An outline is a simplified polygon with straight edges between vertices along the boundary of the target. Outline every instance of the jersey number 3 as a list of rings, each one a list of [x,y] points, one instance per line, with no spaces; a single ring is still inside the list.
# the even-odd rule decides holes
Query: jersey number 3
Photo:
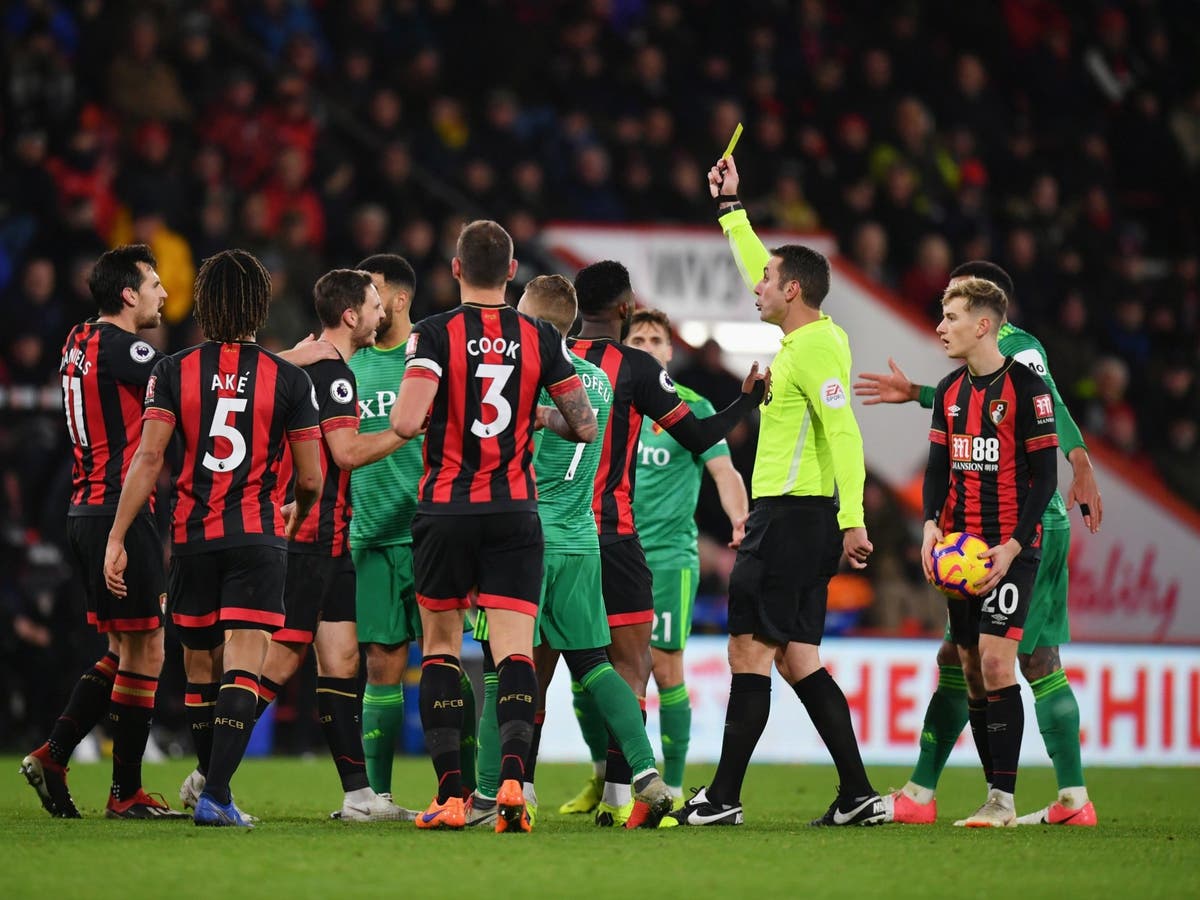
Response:
[[[513,371],[513,365],[488,364],[484,363],[476,366],[475,377],[482,379],[490,379],[481,400],[482,406],[493,410],[492,422],[486,423],[477,418],[471,425],[471,433],[479,438],[489,438],[497,436],[511,424],[512,414],[511,405],[502,393]]]
[[[235,469],[244,461],[246,454],[246,444],[244,436],[233,426],[230,415],[242,412],[246,409],[248,401],[245,397],[234,398],[226,397],[218,397],[213,419],[208,436],[214,439],[223,438],[230,443],[230,452],[225,457],[218,457],[207,451],[202,461],[205,468],[214,472],[227,472]]]

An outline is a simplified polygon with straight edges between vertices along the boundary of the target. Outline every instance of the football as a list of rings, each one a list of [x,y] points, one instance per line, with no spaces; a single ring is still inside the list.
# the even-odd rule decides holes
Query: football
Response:
[[[953,532],[948,534],[931,549],[933,584],[943,593],[952,598],[968,598],[976,596],[974,585],[983,579],[992,565],[991,560],[978,559],[978,555],[990,548],[987,543],[979,537],[965,532]]]

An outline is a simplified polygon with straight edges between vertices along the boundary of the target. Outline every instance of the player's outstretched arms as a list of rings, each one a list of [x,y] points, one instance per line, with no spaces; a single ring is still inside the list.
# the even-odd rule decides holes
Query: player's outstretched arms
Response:
[[[770,385],[770,370],[760,374],[758,361],[755,361],[743,382],[742,392],[738,399],[725,408],[706,418],[699,419],[689,410],[676,421],[668,424],[660,419],[659,423],[688,451],[695,454],[702,453],[723,437],[743,418],[760,405]]]
[[[344,471],[352,471],[386,457],[406,443],[407,439],[401,437],[391,430],[367,434],[360,433],[350,428],[338,428],[323,434],[337,466]]]
[[[537,413],[536,426],[548,428],[566,440],[581,443],[593,443],[598,435],[598,423],[585,388],[581,384],[553,398],[556,407],[538,407]]]
[[[860,380],[853,384],[854,395],[863,400],[864,405],[873,405],[881,403],[897,404],[919,401],[920,386],[912,383],[895,361],[889,357],[888,364],[890,369],[890,373],[862,373],[858,376]]]

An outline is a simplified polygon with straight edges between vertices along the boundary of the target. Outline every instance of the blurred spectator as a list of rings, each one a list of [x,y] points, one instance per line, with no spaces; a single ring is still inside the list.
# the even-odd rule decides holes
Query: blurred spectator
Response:
[[[116,54],[108,70],[108,99],[114,109],[132,124],[149,118],[169,122],[187,121],[191,116],[192,111],[180,87],[176,73],[172,66],[159,56],[159,26],[152,12],[139,12],[134,14],[128,25],[128,31],[121,45],[122,52]]]
[[[903,275],[900,292],[910,309],[924,311],[927,317],[936,323],[942,319],[941,297],[948,281],[952,263],[951,250],[946,240],[938,234],[927,234],[919,242],[915,264]]]

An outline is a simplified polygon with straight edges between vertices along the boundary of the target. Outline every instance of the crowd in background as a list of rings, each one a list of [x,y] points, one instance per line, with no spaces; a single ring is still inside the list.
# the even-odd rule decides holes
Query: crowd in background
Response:
[[[275,305],[263,342],[282,347],[315,327],[309,289],[320,272],[387,249],[405,254],[419,274],[413,319],[458,303],[447,260],[462,221],[482,215],[500,220],[517,241],[518,283],[552,266],[537,238],[547,220],[710,224],[715,215],[703,175],[740,120],[747,126],[737,153],[746,205],[755,224],[797,231],[826,230],[866,276],[935,323],[949,269],[964,259],[991,258],[1009,269],[1016,286],[1012,318],[1043,339],[1059,387],[1088,435],[1156,470],[1178,496],[1200,507],[1200,20],[1189,0],[1011,0],[874,3],[863,0],[747,0],[733,7],[715,0],[246,0],[131,2],[13,0],[0,12],[4,67],[0,117],[0,466],[3,557],[0,561],[0,660],[0,683],[18,678],[29,656],[43,673],[74,652],[69,642],[50,639],[78,615],[60,557],[70,468],[53,389],[60,345],[71,324],[94,313],[85,277],[96,256],[110,245],[141,240],[153,247],[169,297],[158,345],[176,350],[199,339],[190,315],[192,279],[199,262],[217,249],[240,245],[260,255],[272,273]],[[915,578],[907,533],[886,528],[896,501],[880,484],[867,497],[879,520],[880,563]],[[690,364],[696,378],[721,379],[719,354],[705,347]],[[735,460],[747,474],[753,449],[749,434],[735,436]],[[720,521],[709,497],[706,518],[719,554]],[[20,694],[59,689],[44,678]]]

